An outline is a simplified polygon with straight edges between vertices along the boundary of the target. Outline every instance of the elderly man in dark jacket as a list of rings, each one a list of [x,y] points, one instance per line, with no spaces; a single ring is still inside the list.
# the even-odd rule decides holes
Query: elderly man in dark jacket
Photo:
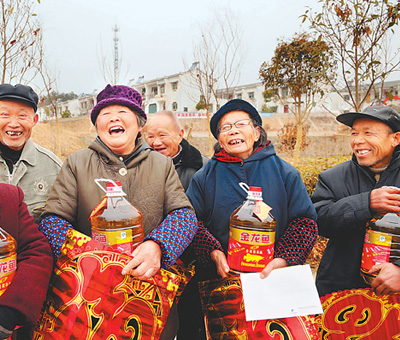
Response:
[[[184,131],[180,126],[178,119],[171,111],[160,111],[154,115],[146,125],[144,132],[144,136],[147,143],[156,151],[173,158],[173,162],[183,187],[186,191],[194,174],[209,160],[201,155],[200,151],[186,141],[183,137]]]
[[[388,212],[400,213],[400,114],[390,107],[376,106],[367,108],[360,113],[347,113],[337,116],[338,121],[351,127],[351,145],[353,152],[352,160],[343,163],[321,173],[312,199],[318,214],[319,234],[330,239],[320,264],[317,275],[317,288],[321,296],[336,291],[354,288],[367,287],[360,274],[361,257],[365,233],[366,222],[378,214],[384,214]],[[395,263],[387,263],[372,267],[370,273],[380,274],[372,281],[372,286],[378,294],[386,294],[400,291],[400,260]]]

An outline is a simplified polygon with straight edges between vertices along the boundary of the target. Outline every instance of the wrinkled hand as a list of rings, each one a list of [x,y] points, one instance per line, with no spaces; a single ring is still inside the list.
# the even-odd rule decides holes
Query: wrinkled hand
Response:
[[[373,210],[379,214],[385,214],[389,212],[393,212],[400,213],[400,188],[390,187],[385,186],[380,188],[372,190],[370,194],[370,206]]]
[[[226,278],[229,271],[229,265],[228,267],[227,259],[225,255],[222,251],[218,250],[213,250],[210,255],[212,259],[215,263],[217,268],[217,272],[222,278]]]
[[[373,281],[371,286],[374,290],[376,294],[391,294],[395,293],[400,292],[400,267],[392,263],[383,263],[385,264],[376,265],[372,267],[368,273],[371,274],[379,274]]]
[[[265,268],[264,268],[260,274],[260,277],[263,279],[267,277],[270,273],[273,270],[279,268],[287,267],[288,265],[287,261],[285,259],[281,258],[275,258],[270,262],[269,262]]]
[[[162,254],[160,246],[155,242],[151,240],[147,240],[138,246],[132,253],[133,258],[122,270],[122,275],[129,274],[140,279],[148,279],[157,273],[160,268],[161,262],[161,258]]]

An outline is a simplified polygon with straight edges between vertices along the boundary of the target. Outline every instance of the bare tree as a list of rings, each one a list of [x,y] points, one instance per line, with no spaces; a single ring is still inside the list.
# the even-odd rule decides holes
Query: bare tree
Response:
[[[206,110],[208,122],[210,121],[210,111],[219,108],[219,101],[220,97],[225,97],[229,100],[231,95],[229,90],[240,80],[240,69],[244,58],[241,49],[241,44],[242,34],[237,16],[228,9],[214,11],[215,15],[213,19],[205,24],[201,29],[201,37],[193,49],[193,60],[195,61],[189,69],[189,88],[194,89],[200,92],[200,98],[192,98],[195,102],[199,102],[197,106],[198,109],[202,108]],[[212,136],[209,130],[209,156],[213,154]]]
[[[32,66],[37,74],[39,75],[42,85],[42,89],[39,93],[41,97],[47,97],[49,101],[49,109],[54,113],[55,119],[55,136],[54,147],[52,151],[59,157],[61,157],[61,146],[60,146],[58,113],[57,112],[57,99],[52,94],[56,87],[56,81],[57,77],[53,75],[46,61],[45,54],[45,49],[43,39],[43,35],[39,34],[36,42],[38,53],[38,58],[35,58],[32,62]]]
[[[393,3],[388,0],[318,0],[322,5],[322,12],[316,13],[308,9],[303,16],[304,21],[308,20],[311,25],[311,29],[315,32],[329,45],[333,55],[333,60],[337,63],[339,77],[331,83],[335,91],[356,111],[360,111],[375,84],[379,81],[383,82],[391,72],[399,69],[400,62],[398,58],[398,51],[389,59],[384,59],[386,48],[383,42],[386,37],[392,37],[394,33],[393,27],[398,24],[400,4]],[[349,93],[349,99],[345,98],[345,92]]]
[[[0,68],[1,82],[3,83],[12,81],[30,83],[35,77],[37,73],[33,65],[37,62],[40,56],[38,41],[41,36],[40,26],[37,20],[34,12],[35,2],[28,0],[0,0],[1,8],[0,37],[1,35]]]

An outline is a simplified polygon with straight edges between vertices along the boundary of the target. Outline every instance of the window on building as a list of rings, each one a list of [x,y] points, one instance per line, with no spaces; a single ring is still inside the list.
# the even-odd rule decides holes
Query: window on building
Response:
[[[238,99],[242,99],[242,93],[240,93],[236,95],[237,100]]]
[[[348,101],[349,99],[350,101],[350,95],[344,95],[344,100]]]
[[[160,86],[160,92],[161,94],[165,94],[165,85],[164,84]]]
[[[184,107],[183,110],[184,112],[188,112],[188,107]]]
[[[249,99],[254,99],[254,92],[248,92],[248,95]]]
[[[173,82],[172,85],[172,90],[175,91],[178,89],[178,82]]]
[[[156,87],[152,87],[151,92],[155,95],[159,94],[158,93],[158,88]]]
[[[289,113],[289,106],[288,105],[284,105],[284,113]]]
[[[177,111],[178,107],[178,106],[177,102],[173,102],[172,105],[172,109],[173,111]]]
[[[157,104],[155,103],[153,103],[149,105],[149,113],[156,113],[157,111]]]

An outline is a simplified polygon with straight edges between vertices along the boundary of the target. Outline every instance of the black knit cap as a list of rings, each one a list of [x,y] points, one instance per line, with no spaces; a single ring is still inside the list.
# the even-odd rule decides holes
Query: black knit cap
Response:
[[[30,86],[26,86],[24,85],[18,84],[14,86],[10,84],[0,84],[0,100],[15,100],[23,103],[33,108],[36,113],[37,109],[38,101],[38,96],[33,90]]]
[[[210,129],[215,138],[218,139],[218,123],[223,116],[228,113],[234,111],[242,111],[248,113],[250,117],[254,119],[258,124],[258,125],[262,126],[262,119],[255,107],[246,101],[239,99],[234,99],[229,101],[218,110],[212,117],[210,121]]]
[[[357,119],[368,119],[377,120],[382,122],[387,125],[395,132],[400,131],[400,114],[391,107],[383,106],[370,106],[361,111],[360,113],[356,112],[345,113],[341,114],[336,117],[337,121],[338,121],[348,126],[352,127],[354,123]]]

